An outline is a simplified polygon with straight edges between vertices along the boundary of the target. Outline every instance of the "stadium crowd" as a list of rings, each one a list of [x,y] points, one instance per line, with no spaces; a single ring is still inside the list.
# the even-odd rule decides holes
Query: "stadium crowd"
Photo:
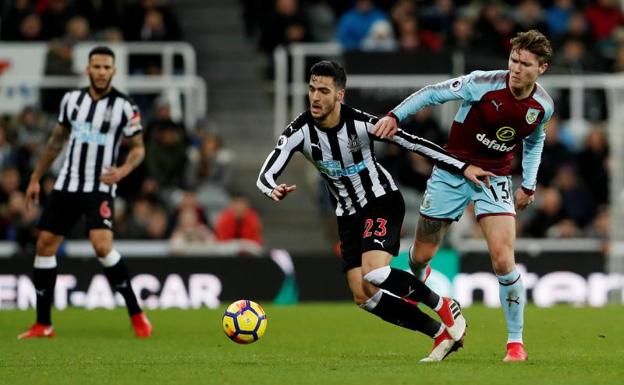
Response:
[[[233,152],[225,147],[219,135],[206,122],[200,122],[197,127],[186,127],[173,116],[170,99],[164,96],[140,96],[135,99],[141,110],[146,148],[145,162],[119,184],[115,207],[115,236],[119,239],[140,239],[169,240],[174,251],[179,251],[190,245],[205,244],[243,239],[258,245],[263,245],[262,228],[259,216],[245,196],[232,189]],[[49,42],[49,50],[46,58],[45,73],[49,75],[74,75],[72,48],[77,42],[94,41],[109,43],[128,41],[174,41],[183,39],[174,11],[164,2],[153,0],[128,1],[54,0],[16,0],[3,3],[0,7],[0,42]],[[0,116],[0,239],[17,241],[24,255],[32,255],[36,237],[35,225],[40,215],[40,208],[27,209],[24,194],[31,173],[56,120],[58,108],[64,90],[42,90],[39,105],[26,107],[16,116]],[[130,73],[151,75],[161,73],[160,59],[147,56],[130,61]],[[62,154],[42,182],[42,204],[53,187],[54,180],[64,158]],[[85,230],[83,223],[75,228],[68,238],[84,238]],[[120,162],[124,161],[125,148],[122,144]]]
[[[554,42],[555,56],[549,73],[624,72],[624,15],[617,0],[577,1],[569,0],[535,1],[404,0],[241,0],[247,36],[269,60],[275,46],[296,42],[320,42],[337,41],[347,50],[436,52],[444,50],[479,51],[503,59],[507,56],[509,40],[518,30],[539,29]],[[169,101],[160,97],[136,100],[142,111],[147,154],[144,164],[120,184],[115,205],[116,238],[149,239],[168,239],[178,248],[187,243],[242,239],[263,244],[260,218],[243,195],[232,190],[233,153],[206,122],[190,129],[174,119]],[[597,108],[587,118],[588,124],[582,136],[571,133],[566,124],[570,112],[562,108],[549,126],[539,178],[538,200],[531,209],[519,216],[518,235],[533,237],[606,237],[608,230],[608,151],[603,110]],[[3,2],[0,8],[0,41],[23,42],[50,42],[44,73],[54,75],[72,75],[72,46],[81,41],[117,42],[124,41],[174,41],[184,38],[176,16],[166,2],[154,0],[126,0],[106,1],[84,0],[15,0]],[[42,92],[40,105],[27,107],[16,116],[1,116],[0,121],[0,239],[17,241],[28,255],[32,254],[38,211],[25,208],[24,190],[39,153],[55,121],[61,94],[56,91]],[[415,197],[423,192],[432,165],[415,155],[388,145],[381,160],[405,188],[412,188]],[[406,128],[441,144],[445,143],[446,129],[426,111],[416,115]],[[143,56],[130,63],[131,73],[158,74],[162,70],[157,59]],[[480,236],[467,215],[454,232],[463,236]],[[52,189],[54,175],[49,175],[42,184],[44,192]],[[84,229],[76,228],[73,237],[83,238]],[[520,176],[518,161],[515,175]]]

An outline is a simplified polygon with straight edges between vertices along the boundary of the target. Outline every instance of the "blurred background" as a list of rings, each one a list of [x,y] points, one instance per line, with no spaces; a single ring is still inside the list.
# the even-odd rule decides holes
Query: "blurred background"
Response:
[[[613,301],[621,303],[624,290],[624,241],[622,128],[624,124],[624,4],[617,0],[487,1],[439,0],[0,0],[0,308],[28,308],[34,304],[34,289],[28,277],[33,257],[39,208],[26,209],[24,193],[30,174],[55,122],[63,92],[89,83],[84,74],[89,49],[105,43],[116,52],[117,73],[113,85],[133,98],[142,112],[146,149],[146,161],[119,185],[115,206],[116,248],[128,259],[134,285],[148,307],[179,307],[218,306],[220,301],[242,297],[288,303],[304,300],[350,299],[339,266],[336,225],[331,203],[315,169],[296,156],[279,180],[299,186],[297,192],[277,205],[262,195],[254,185],[260,167],[286,124],[306,108],[308,66],[321,59],[336,59],[345,65],[348,75],[346,103],[380,116],[422,86],[475,70],[506,69],[511,37],[519,31],[538,29],[551,39],[555,54],[549,71],[540,81],[555,99],[556,113],[548,127],[535,205],[518,215],[517,260],[524,270],[530,299],[542,307],[561,302],[597,306]],[[470,206],[460,221],[454,225],[433,265],[436,271],[430,285],[459,298],[464,306],[479,300],[498,307],[498,285],[491,271],[486,248]],[[59,252],[64,291],[57,293],[57,306],[111,307],[113,295],[90,276],[98,272],[83,224],[78,224]],[[400,184],[407,204],[403,253],[392,263],[406,268],[405,251],[412,241],[420,199],[432,166],[426,159],[392,146],[376,144],[378,158]],[[444,145],[457,105],[450,104],[421,111],[402,128]],[[44,204],[60,166],[62,155],[42,182]],[[513,169],[516,182],[521,178],[520,149]]]

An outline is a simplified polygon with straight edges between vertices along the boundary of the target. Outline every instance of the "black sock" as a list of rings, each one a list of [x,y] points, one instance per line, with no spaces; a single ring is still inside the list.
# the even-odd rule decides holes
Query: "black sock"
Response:
[[[104,270],[106,276],[112,288],[121,294],[124,299],[130,316],[140,313],[142,311],[138,304],[137,299],[133,291],[131,286],[128,272],[123,260],[119,260],[116,264],[110,267],[105,267]]]
[[[420,302],[433,309],[437,306],[440,300],[440,297],[414,276],[409,273],[399,269],[391,268],[390,273],[385,281],[382,282],[378,287],[386,290],[400,297]]]
[[[36,322],[45,325],[51,325],[51,309],[54,298],[54,291],[57,275],[57,267],[45,269],[38,268],[34,268],[33,278],[36,291],[36,311],[37,315]]]
[[[405,328],[419,331],[433,338],[435,334],[439,331],[441,324],[424,313],[416,306],[402,299],[380,291],[381,295],[376,307],[369,309],[365,305],[364,308],[386,321]]]

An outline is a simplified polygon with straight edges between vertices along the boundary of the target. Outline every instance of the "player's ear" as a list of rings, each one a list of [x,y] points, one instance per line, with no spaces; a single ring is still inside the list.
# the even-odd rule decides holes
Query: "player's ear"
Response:
[[[338,101],[341,103],[343,102],[345,94],[345,90],[343,87],[341,90],[340,88],[337,92]]]
[[[545,73],[549,66],[548,63],[544,63],[539,66],[539,74],[541,75]]]

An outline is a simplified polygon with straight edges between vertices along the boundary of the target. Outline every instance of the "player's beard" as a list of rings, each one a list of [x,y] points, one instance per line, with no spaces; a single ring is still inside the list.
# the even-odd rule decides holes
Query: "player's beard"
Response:
[[[112,79],[112,77],[107,81],[106,86],[102,88],[97,86],[93,77],[91,76],[89,76],[90,82],[90,84],[93,89],[97,94],[101,94],[105,92],[109,89]]]
[[[319,124],[325,121],[334,110],[335,107],[338,100],[337,96],[336,98],[335,96],[333,103],[329,106],[327,110],[322,109],[321,107],[321,113],[322,114],[317,117],[312,116],[314,120]]]

